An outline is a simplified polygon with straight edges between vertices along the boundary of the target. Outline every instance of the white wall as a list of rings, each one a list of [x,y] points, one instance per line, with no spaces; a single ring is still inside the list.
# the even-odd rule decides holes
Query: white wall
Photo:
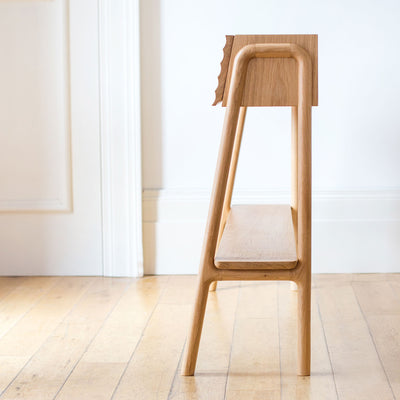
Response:
[[[396,1],[369,1],[341,0],[334,2],[298,1],[222,1],[146,0],[141,3],[143,159],[145,266],[146,273],[191,273],[197,271],[204,224],[216,160],[224,111],[220,106],[211,108],[226,34],[262,34],[315,33],[319,35],[319,107],[313,109],[314,272],[328,272],[399,271],[400,207],[400,164],[398,155],[400,147],[400,113],[396,110],[400,91],[400,57],[396,52],[400,35],[400,3]],[[249,109],[235,189],[237,201],[271,201],[288,196],[289,184],[290,109]]]
[[[137,28],[138,0],[84,0],[21,1],[7,0],[0,3],[0,275],[86,275],[137,276],[141,274],[141,240],[140,117],[139,52]]]

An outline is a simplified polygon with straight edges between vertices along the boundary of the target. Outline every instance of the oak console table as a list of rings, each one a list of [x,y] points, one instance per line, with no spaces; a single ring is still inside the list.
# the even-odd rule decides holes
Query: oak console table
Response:
[[[317,35],[237,35],[227,37],[214,105],[221,101],[226,110],[221,142],[201,257],[197,296],[182,369],[182,375],[193,375],[195,368],[209,289],[215,290],[216,282],[222,280],[286,280],[296,282],[298,290],[298,375],[310,375],[311,242],[311,107],[318,105]],[[231,205],[233,187],[247,107],[255,106],[290,106],[292,110],[292,171],[291,204],[267,205]]]

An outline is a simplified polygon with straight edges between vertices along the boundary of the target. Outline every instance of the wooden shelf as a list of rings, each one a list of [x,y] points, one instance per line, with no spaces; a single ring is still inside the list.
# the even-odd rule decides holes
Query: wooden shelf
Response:
[[[293,269],[298,263],[291,209],[290,205],[234,205],[230,211],[215,259],[215,265],[221,269]]]

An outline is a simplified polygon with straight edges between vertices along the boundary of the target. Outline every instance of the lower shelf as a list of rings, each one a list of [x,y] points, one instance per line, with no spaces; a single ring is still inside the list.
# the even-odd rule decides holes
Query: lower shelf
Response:
[[[227,220],[223,234],[215,258],[216,267],[222,269],[293,269],[298,262],[292,216],[291,205],[236,205],[232,208]]]

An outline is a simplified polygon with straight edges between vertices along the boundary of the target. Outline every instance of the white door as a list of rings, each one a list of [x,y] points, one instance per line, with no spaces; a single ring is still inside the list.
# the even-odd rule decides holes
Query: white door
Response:
[[[27,1],[12,0],[0,2],[0,256],[0,275],[40,274],[85,275],[105,275],[105,248],[111,244],[104,243],[104,214],[113,215],[113,210],[104,210],[104,198],[102,170],[101,115],[99,52],[99,13],[97,0],[77,0]]]

